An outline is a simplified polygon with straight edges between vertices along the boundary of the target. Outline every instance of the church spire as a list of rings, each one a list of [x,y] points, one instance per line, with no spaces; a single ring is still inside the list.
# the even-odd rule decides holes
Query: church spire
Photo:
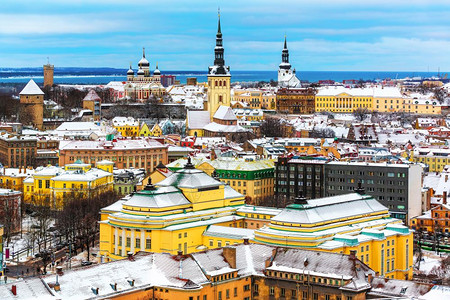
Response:
[[[145,58],[145,47],[143,47],[143,58]]]
[[[287,47],[287,43],[286,34],[285,36],[284,45],[284,49],[282,51],[282,63],[289,64],[289,52]]]
[[[222,75],[228,75],[229,73],[229,67],[225,67],[224,54],[223,42],[221,30],[220,15],[220,9],[219,7],[218,14],[218,27],[216,37],[216,45],[214,50],[215,56],[214,62],[214,66],[209,68],[209,74]]]

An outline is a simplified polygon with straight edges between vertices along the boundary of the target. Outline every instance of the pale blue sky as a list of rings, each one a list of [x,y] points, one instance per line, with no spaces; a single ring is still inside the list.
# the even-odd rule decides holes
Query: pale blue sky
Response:
[[[132,61],[134,68],[141,56],[141,48],[145,45],[152,69],[157,61],[161,70],[205,70],[213,61],[213,51],[217,26],[217,8],[220,4],[226,63],[231,66],[231,70],[275,70],[280,62],[283,37],[287,33],[291,64],[298,70],[335,70],[436,71],[439,66],[442,71],[450,71],[450,0],[423,1],[417,0],[364,0],[331,0],[305,1],[301,0],[273,1],[236,0],[218,1],[209,1],[81,0],[0,0],[0,67],[31,67],[44,65],[47,55],[55,66],[96,67],[109,67],[126,68]]]

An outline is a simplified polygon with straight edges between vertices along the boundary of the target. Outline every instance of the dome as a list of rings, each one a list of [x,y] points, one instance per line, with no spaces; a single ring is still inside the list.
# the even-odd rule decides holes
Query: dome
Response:
[[[143,54],[141,59],[138,63],[138,66],[141,67],[149,67],[150,65],[148,61],[145,56],[145,48],[143,48]]]
[[[127,72],[127,75],[134,75],[134,72],[132,68],[131,69],[131,65],[130,68]]]
[[[145,73],[143,69],[141,68],[140,67],[137,73],[139,75],[144,75]]]
[[[159,69],[155,69],[154,74],[155,75],[160,75],[161,73]]]
[[[149,67],[150,65],[148,61],[144,56],[138,63],[139,66],[142,67]]]

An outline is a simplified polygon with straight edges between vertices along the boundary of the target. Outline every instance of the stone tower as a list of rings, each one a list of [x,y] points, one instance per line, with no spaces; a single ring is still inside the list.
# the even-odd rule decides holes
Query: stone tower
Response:
[[[47,64],[43,66],[44,74],[44,87],[52,87],[54,82],[54,65],[52,65],[48,63],[49,64]]]
[[[20,93],[20,120],[23,125],[31,125],[40,130],[42,130],[43,126],[43,109],[44,93],[37,85],[33,80],[30,80],[23,90]]]
[[[220,21],[220,13],[218,19],[218,30],[216,37],[215,56],[214,65],[209,67],[208,74],[208,86],[207,105],[204,107],[209,111],[211,120],[217,110],[221,106],[230,106],[231,102],[231,95],[230,78],[231,80],[230,70],[229,66],[225,66],[224,55],[224,50],[222,41],[222,37]]]

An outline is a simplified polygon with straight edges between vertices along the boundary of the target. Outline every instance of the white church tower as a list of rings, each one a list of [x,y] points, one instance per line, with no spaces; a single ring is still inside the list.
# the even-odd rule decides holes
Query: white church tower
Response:
[[[300,88],[301,86],[300,80],[296,77],[295,70],[296,69],[291,69],[291,65],[289,62],[289,52],[287,48],[287,42],[286,37],[285,35],[284,47],[282,51],[282,61],[280,65],[279,64],[278,77],[278,83],[280,87],[293,88]]]

